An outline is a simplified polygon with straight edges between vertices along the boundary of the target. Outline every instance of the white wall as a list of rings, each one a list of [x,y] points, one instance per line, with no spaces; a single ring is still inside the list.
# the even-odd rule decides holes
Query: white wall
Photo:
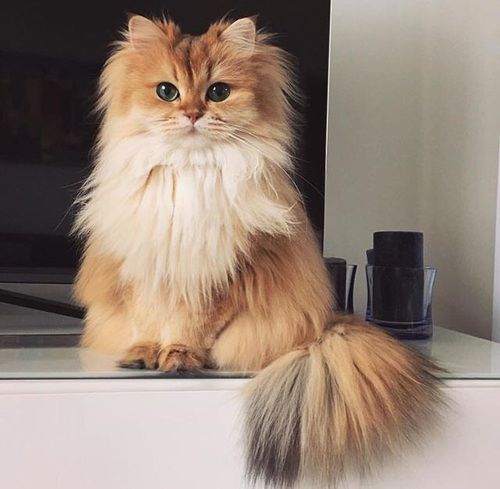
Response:
[[[355,310],[362,310],[366,304],[364,269],[366,249],[370,248],[373,231],[387,229],[415,229],[418,225],[417,203],[419,196],[415,183],[420,172],[417,163],[419,151],[419,84],[415,74],[418,70],[420,27],[415,18],[420,14],[417,2],[397,0],[333,0],[332,5],[332,31],[329,120],[328,127],[329,135],[325,222],[325,255],[341,256],[360,266],[356,283]]]
[[[422,77],[422,121],[421,164],[423,169],[422,196],[422,221],[429,244],[428,258],[440,268],[439,285],[436,291],[436,312],[438,319],[454,325],[460,330],[474,332],[485,337],[491,336],[492,299],[498,154],[498,139],[500,132],[500,0],[435,0],[425,2]]]
[[[491,336],[491,324],[498,138],[500,131],[500,2],[496,0],[428,0],[417,2],[410,0],[334,0],[333,5],[332,28],[332,56],[330,90],[328,172],[326,196],[325,254],[345,257],[362,267],[357,282],[357,310],[362,311],[365,305],[364,252],[370,247],[373,231],[386,229],[421,230],[425,234],[427,264],[438,267],[434,306],[435,323],[485,337]]]
[[[492,339],[494,341],[500,342],[500,178],[499,180],[497,190],[496,226],[495,235],[495,259],[494,274],[493,297],[493,304]],[[500,136],[499,139],[499,152],[498,167],[500,173]]]

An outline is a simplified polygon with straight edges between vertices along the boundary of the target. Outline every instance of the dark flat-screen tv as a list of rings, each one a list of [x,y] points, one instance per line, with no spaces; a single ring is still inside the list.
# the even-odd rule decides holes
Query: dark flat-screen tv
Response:
[[[127,13],[157,16],[168,14],[188,33],[202,33],[210,23],[227,14],[232,18],[258,14],[258,26],[279,34],[276,42],[295,55],[298,66],[297,88],[306,96],[302,110],[301,140],[297,154],[298,174],[295,181],[304,194],[308,212],[320,237],[323,231],[326,127],[330,15],[330,0],[318,0],[311,2],[267,0],[237,1],[224,0],[104,1],[88,0],[84,2],[19,0],[2,2],[2,27],[0,31],[0,282],[34,282],[57,283],[71,281],[78,262],[80,248],[69,235],[74,215],[73,201],[91,166],[91,152],[99,121],[92,112],[97,79],[112,42],[127,22]]]

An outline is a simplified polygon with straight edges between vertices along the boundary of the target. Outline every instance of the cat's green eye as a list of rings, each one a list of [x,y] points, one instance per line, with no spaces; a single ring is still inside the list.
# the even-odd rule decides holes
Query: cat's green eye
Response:
[[[164,101],[171,102],[177,99],[180,95],[178,90],[172,83],[166,82],[160,82],[156,88],[156,92],[159,97]]]
[[[207,98],[212,101],[216,102],[220,102],[228,98],[230,93],[230,86],[222,82],[218,82],[213,84],[208,88],[207,93]]]

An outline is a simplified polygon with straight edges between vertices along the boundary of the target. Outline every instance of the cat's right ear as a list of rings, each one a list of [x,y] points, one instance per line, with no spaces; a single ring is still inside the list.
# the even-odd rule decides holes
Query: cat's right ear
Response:
[[[134,47],[140,47],[154,40],[164,39],[165,35],[161,28],[157,24],[151,20],[139,15],[130,15],[128,22],[128,27],[129,39]]]
[[[232,43],[235,46],[243,52],[250,54],[254,51],[256,38],[256,16],[252,17],[249,17],[238,19],[228,26],[222,33],[222,39]]]

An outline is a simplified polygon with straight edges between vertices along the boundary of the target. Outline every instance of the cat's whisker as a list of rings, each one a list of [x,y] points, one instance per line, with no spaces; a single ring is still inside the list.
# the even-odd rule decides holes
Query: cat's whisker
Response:
[[[283,171],[296,190],[299,197],[298,198],[302,201],[301,193],[292,176],[283,166],[276,163],[273,159],[269,159],[265,153],[259,148],[245,139],[237,136],[233,133],[227,132],[227,136],[236,140],[241,143],[246,144],[251,148],[257,151],[269,161],[277,167],[282,171]]]
[[[231,127],[252,137],[257,137],[265,141],[267,146],[270,142],[271,146],[284,153],[290,158],[295,160],[299,158],[287,151],[285,146],[276,142],[276,140],[267,136],[263,134],[254,134],[249,131],[245,128],[231,123],[232,124],[227,124]]]
[[[255,134],[251,132],[246,128],[233,123],[228,123],[224,123],[229,127],[233,128],[248,135],[253,137],[257,137],[266,141],[266,145],[270,140],[274,146],[275,139],[267,136],[266,134],[256,133]],[[286,152],[288,156],[294,160],[300,161],[308,163],[308,161],[294,154],[292,154],[286,150],[285,146],[281,145],[277,143],[280,151]]]
[[[311,182],[298,172],[292,173],[299,178],[307,184],[314,190],[322,197],[324,198],[324,193],[320,190]],[[291,154],[285,150],[282,146],[273,146],[272,147],[279,151],[283,152],[291,161],[296,160],[304,162],[308,161]],[[231,124],[234,128],[239,130],[250,136],[253,136],[253,134],[249,132],[242,127]],[[255,147],[254,149],[259,149]]]

